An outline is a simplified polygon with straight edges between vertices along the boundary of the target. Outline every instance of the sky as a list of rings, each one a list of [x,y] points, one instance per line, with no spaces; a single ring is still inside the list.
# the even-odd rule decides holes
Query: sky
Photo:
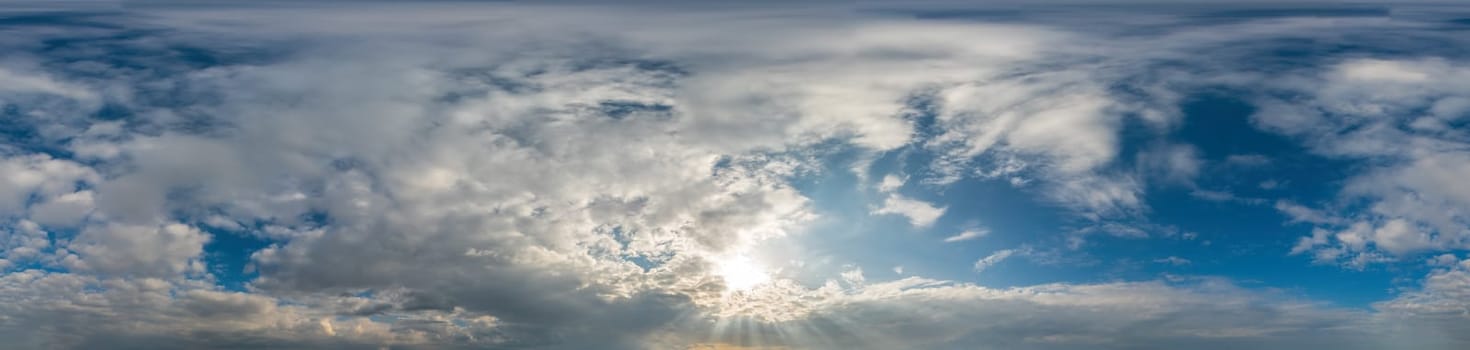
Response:
[[[1419,2],[1240,2],[1050,1],[1039,2],[885,1],[755,2],[719,5],[664,2],[294,1],[0,1],[0,345],[17,349],[1342,349],[1470,349],[1470,4]]]

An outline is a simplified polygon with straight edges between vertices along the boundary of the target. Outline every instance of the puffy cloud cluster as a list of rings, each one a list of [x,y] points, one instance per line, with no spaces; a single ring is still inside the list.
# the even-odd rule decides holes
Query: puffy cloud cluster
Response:
[[[1470,169],[1470,135],[1466,135],[1462,127],[1470,112],[1464,96],[1470,95],[1470,84],[1462,83],[1470,74],[1470,69],[1441,59],[1430,58],[1401,60],[1355,59],[1345,61],[1292,85],[1307,96],[1289,101],[1267,100],[1254,120],[1268,130],[1305,137],[1314,151],[1327,156],[1367,161],[1373,165],[1349,180],[1342,189],[1342,207],[1365,210],[1338,213],[1322,212],[1284,202],[1277,207],[1299,221],[1321,224],[1310,237],[1302,238],[1293,253],[1312,251],[1317,261],[1342,262],[1355,266],[1426,252],[1458,250],[1469,248],[1470,196],[1458,179]]]

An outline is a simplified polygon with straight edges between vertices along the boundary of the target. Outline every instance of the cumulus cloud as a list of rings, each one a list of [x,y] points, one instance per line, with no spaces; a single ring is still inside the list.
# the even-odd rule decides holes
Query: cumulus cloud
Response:
[[[67,244],[67,249],[80,256],[80,260],[68,259],[66,266],[74,270],[93,271],[105,274],[132,277],[168,277],[189,272],[203,272],[198,259],[210,237],[196,228],[178,223],[170,223],[159,226],[137,226],[122,224],[111,224],[86,228],[77,237]]]
[[[1355,59],[1341,62],[1293,87],[1312,96],[1306,101],[1289,106],[1273,99],[1253,119],[1267,130],[1306,136],[1313,150],[1325,156],[1353,159],[1371,159],[1376,165],[1352,177],[1342,189],[1342,197],[1369,202],[1366,216],[1354,218],[1279,201],[1276,207],[1295,221],[1318,224],[1320,229],[1340,231],[1334,235],[1318,234],[1301,240],[1294,253],[1319,246],[1318,260],[1346,259],[1353,265],[1427,251],[1464,249],[1466,216],[1464,210],[1470,202],[1470,194],[1463,193],[1454,175],[1470,171],[1470,157],[1464,150],[1465,139],[1461,132],[1442,126],[1464,117],[1464,111],[1456,108],[1457,98],[1470,90],[1458,77],[1470,74],[1468,69],[1436,57],[1403,60]]]
[[[98,182],[101,178],[93,169],[72,161],[58,159],[42,154],[30,154],[26,155],[16,155],[0,158],[0,172],[5,174],[3,182],[0,182],[0,213],[22,213],[29,202],[38,200],[47,204],[60,202],[63,204],[50,204],[64,206],[66,202],[86,201],[76,196],[90,196],[79,192],[79,185]],[[46,211],[57,210],[65,210],[65,208],[42,209]],[[67,216],[64,212],[56,214]]]

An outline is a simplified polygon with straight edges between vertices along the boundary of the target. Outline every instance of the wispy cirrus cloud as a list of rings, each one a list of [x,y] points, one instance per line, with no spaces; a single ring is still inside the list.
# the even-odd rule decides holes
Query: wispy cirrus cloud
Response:
[[[987,236],[989,233],[989,229],[977,228],[970,229],[967,229],[957,234],[947,237],[943,241],[946,243],[952,243],[977,239]]]

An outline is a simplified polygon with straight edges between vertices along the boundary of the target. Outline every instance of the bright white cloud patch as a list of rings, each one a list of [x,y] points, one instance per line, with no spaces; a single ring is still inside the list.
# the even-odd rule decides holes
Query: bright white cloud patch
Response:
[[[938,207],[926,202],[907,198],[897,195],[893,195],[883,202],[883,206],[872,211],[873,214],[886,214],[899,215],[905,217],[912,226],[920,228],[929,227],[944,214],[946,208]]]

